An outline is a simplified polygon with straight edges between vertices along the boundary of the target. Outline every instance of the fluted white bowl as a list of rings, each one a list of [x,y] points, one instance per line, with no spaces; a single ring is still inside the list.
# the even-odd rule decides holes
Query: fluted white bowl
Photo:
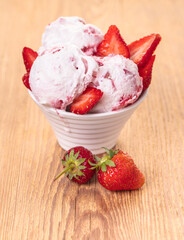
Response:
[[[84,115],[79,115],[50,107],[41,104],[36,100],[31,91],[29,91],[29,94],[45,115],[47,119],[52,127],[60,146],[65,150],[68,150],[73,147],[78,146],[83,146],[88,149],[94,154],[99,154],[104,152],[103,147],[111,148],[115,146],[118,137],[122,128],[135,110],[145,98],[147,94],[146,90],[135,103],[127,107],[120,110],[104,113],[92,113]]]

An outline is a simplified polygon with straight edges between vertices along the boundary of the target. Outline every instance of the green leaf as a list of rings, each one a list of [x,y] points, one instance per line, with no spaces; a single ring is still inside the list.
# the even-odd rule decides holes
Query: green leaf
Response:
[[[74,149],[72,149],[70,153],[70,158],[73,159],[74,155]]]
[[[96,166],[96,163],[92,163],[89,159],[88,162],[91,166]]]
[[[86,166],[80,165],[82,166],[79,166],[80,171],[81,170],[86,169]]]
[[[96,155],[94,156],[96,161],[99,162],[101,159],[97,156]]]
[[[69,179],[72,180],[73,176],[72,174],[69,174]]]
[[[66,166],[66,161],[62,160],[62,165],[65,166]]]
[[[119,150],[120,149],[115,150],[114,154],[116,154],[120,151]]]
[[[110,153],[110,159],[112,159],[114,155],[114,152],[111,148]]]
[[[77,176],[81,176],[86,175],[81,171],[80,170],[77,174]],[[76,176],[75,175],[75,177],[76,177]]]
[[[78,176],[74,175],[73,178],[74,178],[78,180],[79,180]]]
[[[85,162],[86,158],[81,158],[76,160],[78,166],[79,165],[80,165]]]
[[[65,160],[68,161],[69,159],[69,157],[67,153],[65,156]]]
[[[75,159],[77,159],[79,155],[79,150],[74,156]]]
[[[69,175],[69,173],[67,172],[65,172],[65,177],[68,177]]]
[[[111,167],[115,167],[116,166],[114,162],[111,160],[107,160],[106,162],[106,166],[107,165]]]
[[[101,166],[101,170],[104,172],[106,172],[107,168],[105,163],[104,162]]]
[[[110,154],[110,152],[108,148],[104,147],[103,147],[107,153],[109,156]]]

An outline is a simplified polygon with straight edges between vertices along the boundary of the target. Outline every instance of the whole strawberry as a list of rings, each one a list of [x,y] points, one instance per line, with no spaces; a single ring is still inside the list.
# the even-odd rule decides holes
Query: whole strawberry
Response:
[[[143,174],[139,171],[131,157],[127,154],[122,152],[121,150],[117,150],[115,151],[106,149],[107,153],[108,154],[101,158],[100,160],[97,156],[96,159],[98,161],[97,165],[91,164],[95,167],[99,166],[99,170],[97,176],[99,183],[105,188],[112,191],[125,190],[132,190],[137,189],[142,187],[145,182],[145,178]]]
[[[59,178],[60,176],[64,174],[71,180],[81,184],[88,182],[93,176],[95,173],[95,169],[91,169],[91,165],[88,163],[90,162],[93,164],[97,163],[96,162],[92,153],[87,149],[81,146],[77,146],[77,147],[72,148],[66,152],[66,153],[62,161],[62,164],[64,168],[63,172],[56,177],[55,180]]]

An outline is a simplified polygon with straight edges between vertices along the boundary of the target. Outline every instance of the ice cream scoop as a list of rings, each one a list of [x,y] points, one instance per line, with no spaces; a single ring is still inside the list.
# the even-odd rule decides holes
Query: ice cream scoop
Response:
[[[39,50],[39,53],[42,53],[45,49],[49,49],[55,47],[60,47],[66,44],[71,44],[75,45],[80,49],[86,53],[84,54],[90,55],[94,54],[96,51],[99,44],[103,39],[103,35],[101,31],[95,26],[90,24],[86,24],[84,20],[82,18],[76,17],[60,17],[55,21],[48,25],[45,30],[42,37],[42,46]]]
[[[98,70],[98,64],[93,58],[86,55],[79,49],[75,46],[70,44],[71,45],[66,45],[60,48],[54,48],[50,50],[45,51],[43,54],[38,56],[34,62],[31,69],[29,81],[32,92],[37,100],[42,104],[50,106],[55,108],[62,109],[66,109],[67,106],[73,102],[73,100],[85,90],[89,83],[93,82],[93,77]]]
[[[99,64],[99,67],[94,83],[95,86],[103,92],[103,96],[97,104],[92,110],[94,112],[107,112],[117,110],[135,102],[141,94],[143,87],[142,79],[139,75],[137,66],[134,62],[129,59],[119,55],[114,56],[110,56],[102,58],[98,57],[94,57]]]

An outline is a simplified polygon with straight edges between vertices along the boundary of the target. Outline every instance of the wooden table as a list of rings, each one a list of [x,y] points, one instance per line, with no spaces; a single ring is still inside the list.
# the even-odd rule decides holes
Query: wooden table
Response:
[[[165,0],[158,1],[133,0],[125,1],[55,0],[49,1],[39,0],[26,1],[16,0],[0,1],[0,18],[1,28],[0,47],[0,173],[0,240],[18,240],[67,239],[78,240],[94,239],[137,240],[167,240],[184,239],[184,112],[183,108],[184,102],[184,16],[183,12],[184,4],[182,0],[173,1]],[[83,17],[88,22],[96,25],[105,32],[110,24],[116,24],[120,29],[123,36],[127,43],[154,32],[161,33],[162,41],[156,52],[157,57],[154,67],[152,83],[147,97],[122,130],[116,146],[129,153],[146,177],[146,183],[142,189],[136,191],[110,192],[101,187],[95,178],[85,185],[80,186],[71,182],[65,177],[56,182],[52,181],[62,169],[59,159],[65,154],[58,144],[50,126],[41,112],[31,99],[22,83],[21,77],[25,72],[21,54],[23,46],[28,46],[37,50],[41,43],[41,35],[44,30],[45,25],[62,15],[67,16],[77,15]]]

